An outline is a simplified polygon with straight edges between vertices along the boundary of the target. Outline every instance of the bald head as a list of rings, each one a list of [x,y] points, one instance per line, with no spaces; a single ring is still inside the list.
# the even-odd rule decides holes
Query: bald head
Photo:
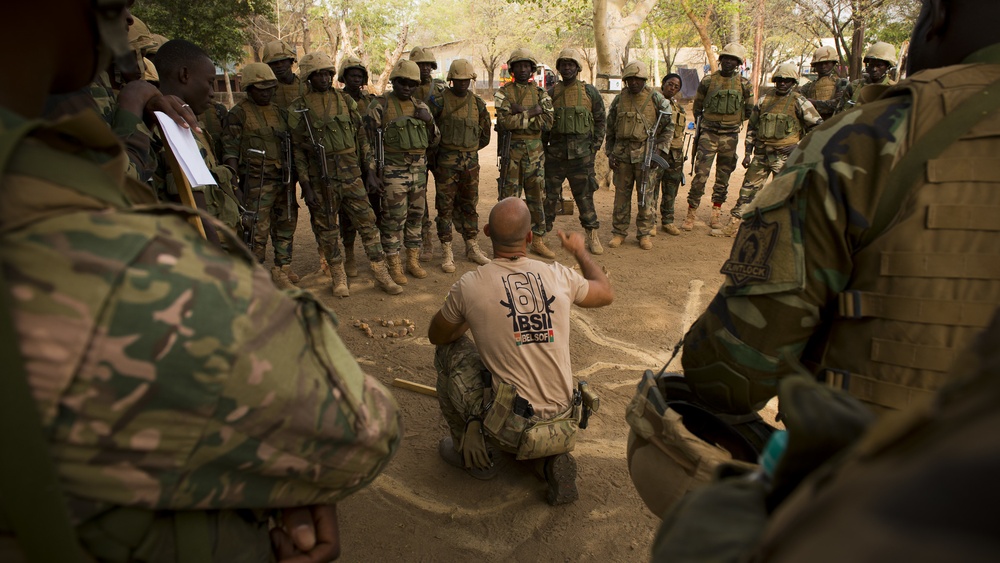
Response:
[[[504,199],[494,206],[489,215],[488,228],[487,234],[490,238],[495,249],[523,249],[528,235],[531,231],[531,217],[527,206],[523,200],[515,197],[510,197]]]

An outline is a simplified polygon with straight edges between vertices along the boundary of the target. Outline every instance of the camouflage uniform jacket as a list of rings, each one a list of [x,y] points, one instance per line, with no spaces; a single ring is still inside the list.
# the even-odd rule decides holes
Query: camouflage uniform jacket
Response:
[[[693,104],[693,114],[696,119],[703,116],[706,111],[706,101],[714,92],[712,87],[713,81],[720,82],[729,82],[732,87],[740,89],[742,98],[742,109],[737,109],[734,123],[724,123],[714,120],[707,116],[702,121],[701,127],[706,130],[720,132],[727,132],[738,131],[742,125],[742,121],[748,120],[753,106],[753,94],[751,82],[737,73],[727,79],[721,75],[721,71],[704,76],[699,84]]]
[[[417,87],[412,96],[413,98],[429,104],[430,99],[434,96],[438,96],[448,88],[447,82],[441,79],[433,78],[431,81],[425,84],[421,84]]]
[[[270,180],[278,180],[282,175],[283,167],[293,165],[282,161],[285,157],[282,147],[282,136],[287,134],[287,116],[284,110],[273,103],[263,107],[259,106],[251,100],[245,99],[234,106],[227,117],[222,139],[223,151],[223,162],[233,159],[238,161],[238,172],[242,178],[260,178],[259,156],[249,154],[248,149],[262,150],[266,153],[264,157],[264,177]],[[243,185],[246,189],[257,187],[256,183],[251,181],[251,185]],[[252,116],[248,120],[248,113]]]
[[[867,78],[862,78],[852,81],[847,85],[843,94],[841,97],[838,112],[846,111],[871,100],[862,99],[863,92],[867,86],[883,86],[887,87],[891,85],[892,81],[887,73],[877,84],[869,82]]]
[[[605,151],[609,157],[613,157],[623,162],[640,163],[645,159],[646,140],[622,139],[617,138],[617,127],[619,118],[624,118],[624,114],[621,110],[623,104],[627,104],[631,111],[638,113],[649,112],[650,116],[643,116],[642,121],[648,135],[657,118],[656,111],[667,112],[660,121],[660,125],[655,133],[656,139],[655,149],[662,154],[668,154],[674,132],[673,114],[669,101],[660,93],[647,85],[638,95],[632,95],[626,88],[615,97],[608,112]]]
[[[285,84],[279,80],[276,91],[272,103],[276,104],[279,108],[287,110],[295,100],[304,94],[308,89],[306,80],[294,74],[293,82],[289,84]]]
[[[478,117],[478,124],[480,131],[477,147],[469,149],[476,152],[489,144],[491,136],[491,118],[486,105],[481,97],[470,91],[467,96],[473,98],[472,102],[475,106],[475,110]],[[446,97],[453,100],[457,98],[450,90],[446,90],[434,95],[429,100],[428,105],[438,127],[443,131],[444,127],[442,120],[452,116],[443,115]],[[438,152],[451,149],[439,146]],[[454,113],[464,113],[464,109],[459,109]]]
[[[522,84],[511,82],[501,87],[494,95],[496,117],[498,128],[510,131],[514,139],[521,138],[540,138],[542,132],[550,130],[554,119],[554,111],[552,100],[544,90],[532,83]],[[526,112],[537,104],[541,106],[543,112],[536,116],[528,117]],[[526,110],[517,114],[511,114],[511,103],[517,103]]]
[[[770,148],[793,146],[799,142],[803,136],[823,121],[815,107],[801,94],[791,91],[785,96],[778,95],[773,89],[763,94],[758,102],[753,108],[748,124],[745,142],[746,154],[764,154],[765,147]],[[772,113],[783,113],[796,116],[798,123],[795,131],[780,139],[762,139],[761,130],[761,118]]]
[[[11,307],[26,370],[58,474],[75,523],[119,505],[160,511],[283,507],[335,502],[367,484],[381,471],[399,444],[400,432],[398,408],[388,390],[363,373],[337,335],[334,315],[305,292],[288,293],[275,289],[268,273],[256,266],[250,255],[230,256],[200,237],[176,206],[154,205],[125,180],[126,159],[113,135],[92,111],[55,124],[42,124],[35,135],[22,141],[0,178],[0,255],[11,295],[4,296]],[[25,120],[0,108],[0,141]]]
[[[395,113],[395,109],[388,110],[388,106],[394,102],[388,98],[396,96],[389,92],[380,96],[375,96],[368,107],[366,117],[369,126],[374,130],[384,129],[387,124],[382,117],[388,111]],[[386,146],[385,157],[385,164],[395,166],[407,166],[413,163],[414,157],[413,153],[391,151]],[[430,113],[430,108],[423,102],[412,96],[406,100],[398,100],[405,117],[412,117],[421,107]],[[432,121],[426,125],[429,149],[437,146],[440,141],[440,131],[432,116]],[[392,121],[402,118],[404,116],[397,116]]]
[[[985,226],[997,216],[985,211],[980,219],[938,219],[931,215],[952,208],[994,209],[1000,202],[1000,190],[996,190],[994,151],[971,158],[996,141],[999,128],[996,112],[983,127],[991,133],[969,134],[942,154],[952,157],[927,162],[928,173],[906,197],[944,198],[946,203],[909,200],[878,208],[893,167],[929,127],[922,112],[914,112],[912,91],[928,91],[927,75],[932,80],[942,72],[956,72],[940,83],[956,82],[960,73],[986,84],[1000,77],[1000,44],[966,59],[978,63],[918,72],[892,90],[897,93],[835,117],[814,130],[789,157],[783,170],[761,191],[746,210],[730,256],[720,271],[727,276],[717,295],[684,337],[683,371],[693,385],[714,381],[717,389],[727,388],[733,396],[750,394],[750,405],[761,404],[775,394],[778,380],[794,373],[799,360],[812,370],[845,368],[840,362],[877,364],[872,369],[901,369],[901,363],[892,364],[864,335],[866,326],[883,326],[885,317],[849,318],[854,308],[844,308],[842,297],[859,289],[857,279],[865,277],[926,288],[909,300],[952,299],[954,313],[969,307],[970,296],[979,303],[966,311],[989,314],[997,299],[996,232]],[[936,364],[946,363],[977,329],[966,321],[949,327],[933,321],[896,322],[878,338],[911,342],[887,342],[898,349],[938,340],[946,335],[954,341],[941,347],[925,348],[918,359],[932,355]],[[948,261],[980,265],[963,273],[959,266],[941,274],[940,256],[909,247],[910,237],[895,237],[893,246],[879,255],[868,250],[871,243],[888,244],[893,228],[939,229],[915,238],[933,237],[929,246],[952,249]],[[948,90],[956,106],[982,89],[982,85]],[[911,384],[940,385],[940,372],[919,371]],[[703,391],[702,398],[720,409],[731,410],[723,397]],[[884,311],[908,319],[920,313],[919,305]],[[924,259],[910,274],[900,273],[907,256]],[[869,226],[889,219],[890,230],[871,233]],[[743,378],[745,383],[719,385],[720,380]],[[834,337],[839,338],[838,349],[826,349]],[[739,389],[751,381],[757,391]],[[933,226],[947,220],[952,227]],[[941,103],[929,97],[928,106]],[[859,331],[853,343],[843,344]],[[857,269],[862,258],[866,269]]]
[[[840,104],[848,83],[847,79],[842,79],[831,73],[809,82],[800,88],[798,92],[809,100],[824,119],[828,119],[836,113]],[[831,92],[828,97],[819,98],[825,92]]]
[[[321,170],[313,144],[314,141],[324,146],[326,157],[336,153],[332,126],[321,126],[321,123],[329,123],[334,116],[348,115],[351,126],[354,130],[353,144],[361,169],[374,168],[374,157],[365,127],[357,104],[352,97],[339,90],[332,88],[324,92],[315,92],[310,89],[302,96],[296,99],[288,109],[288,125],[291,132],[295,169],[299,171],[309,170],[309,177],[315,181],[319,178]],[[333,176],[339,171],[329,170],[330,175]]]
[[[593,119],[592,132],[584,134],[562,134],[557,131],[559,125],[554,119],[553,130],[543,133],[543,139],[546,143],[546,153],[554,158],[571,159],[577,159],[595,155],[603,144],[606,131],[606,113],[604,101],[597,89],[592,85],[576,80],[573,85],[567,86],[561,81],[547,92],[554,105],[558,102],[557,97],[561,99],[567,95],[567,89],[582,86],[586,95],[590,99],[589,109]]]
[[[203,113],[198,116],[199,126],[208,133],[212,143],[212,147],[213,154],[218,161],[224,161],[223,134],[225,126],[225,121],[228,114],[228,110],[225,105],[215,102]]]

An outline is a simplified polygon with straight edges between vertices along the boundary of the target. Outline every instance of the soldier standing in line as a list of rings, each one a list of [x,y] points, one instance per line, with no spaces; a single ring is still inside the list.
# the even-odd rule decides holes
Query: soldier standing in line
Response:
[[[544,149],[541,139],[542,132],[551,129],[554,117],[552,101],[544,89],[530,82],[537,67],[537,60],[527,47],[514,50],[507,63],[514,80],[500,88],[494,96],[498,131],[503,135],[510,135],[509,160],[505,170],[500,171],[501,188],[499,198],[519,197],[522,189],[531,214],[533,238],[528,249],[544,258],[553,259],[556,254],[545,245],[546,223],[544,205]]]
[[[272,103],[278,80],[265,63],[251,63],[241,71],[242,85],[248,97],[235,105],[227,117],[222,142],[224,149],[223,162],[229,167],[237,170],[245,193],[244,207],[255,216],[255,226],[243,225],[244,229],[250,228],[254,230],[252,251],[258,263],[264,264],[266,246],[270,234],[271,210],[278,196],[286,191],[283,181],[285,168],[292,164],[285,161],[283,143],[289,142],[285,111]],[[280,257],[275,254],[275,264],[271,269],[272,279],[280,286],[290,286],[291,282],[282,270],[284,264],[278,261]],[[275,246],[282,242],[274,241]]]
[[[645,64],[640,61],[631,61],[622,72],[626,87],[612,102],[608,114],[608,124],[605,149],[609,160],[609,166],[614,172],[613,179],[615,194],[612,231],[614,236],[609,243],[609,248],[617,248],[624,242],[631,222],[631,200],[634,187],[637,198],[641,203],[637,208],[636,221],[638,244],[644,251],[652,248],[650,233],[652,226],[652,193],[641,194],[642,165],[646,156],[647,142],[650,136],[656,136],[654,149],[663,159],[667,155],[674,132],[673,118],[670,105],[661,93],[647,86],[648,73]],[[647,187],[650,192],[659,181],[659,167],[651,164]]]
[[[671,73],[664,77],[661,84],[661,92],[670,104],[674,131],[667,157],[668,168],[663,171],[659,184],[654,184],[654,189],[651,210],[653,214],[653,224],[650,234],[655,237],[657,201],[659,197],[658,188],[662,188],[662,199],[659,203],[659,213],[663,231],[674,236],[680,235],[680,231],[674,223],[674,211],[676,194],[684,175],[683,171],[684,157],[683,150],[685,130],[687,123],[686,111],[683,106],[676,98],[682,87],[682,80],[679,74]]]
[[[299,175],[292,162],[291,180],[281,193],[276,195],[274,205],[271,210],[271,238],[274,249],[276,263],[282,263],[281,268],[290,281],[297,284],[299,276],[292,271],[293,240],[298,221],[298,204],[295,187],[299,180]],[[296,61],[296,53],[293,47],[282,41],[272,41],[263,46],[261,60],[271,68],[277,80],[273,103],[286,112],[294,100],[303,94],[305,89],[304,81],[292,71],[292,66]],[[325,260],[320,249],[320,260],[325,265]],[[318,240],[317,245],[321,247]]]
[[[369,203],[362,175],[364,169],[370,182],[374,172],[374,160],[360,113],[354,100],[348,95],[332,87],[335,66],[330,57],[320,52],[313,52],[302,59],[301,70],[308,83],[307,91],[290,105],[288,120],[292,135],[296,168],[304,173],[299,179],[303,195],[309,209],[312,228],[329,267],[333,293],[336,297],[349,297],[349,289],[339,242],[339,232],[335,221],[339,208],[345,208],[359,231],[372,268],[376,285],[391,296],[403,291],[389,276],[374,214]]]
[[[374,174],[369,177],[368,189],[385,195],[380,226],[382,244],[386,252],[391,276],[395,283],[405,285],[408,281],[402,269],[399,253],[401,246],[405,246],[407,255],[406,271],[418,279],[427,277],[427,273],[419,264],[421,228],[426,202],[427,167],[427,149],[439,144],[440,134],[427,105],[413,96],[420,83],[420,70],[416,63],[407,60],[398,62],[390,73],[392,91],[377,97],[370,104],[367,114],[369,126],[376,135],[382,135],[384,150],[384,161],[381,165],[380,175]],[[402,243],[400,239],[400,230],[404,230]]]
[[[342,90],[356,102],[361,113],[366,112],[368,107],[375,96],[363,88],[368,84],[368,71],[359,58],[354,56],[347,56],[342,60],[338,75],[338,81],[344,85]],[[344,265],[346,274],[349,278],[358,277],[358,272],[354,249],[357,231],[346,210],[342,207],[339,214],[339,222],[341,238],[345,253]],[[380,194],[368,191],[368,198],[376,218],[376,226],[380,222],[381,214],[381,198]],[[366,164],[359,163],[363,170]]]
[[[724,229],[711,231],[710,235],[732,237],[738,231],[743,213],[770,176],[781,171],[789,155],[808,132],[824,121],[814,107],[802,94],[792,91],[798,79],[794,64],[781,64],[775,71],[772,77],[775,87],[763,95],[752,110],[745,141],[745,155],[741,165],[747,170],[738,201],[731,211],[732,220]]]
[[[451,88],[430,97],[429,106],[441,133],[441,140],[436,152],[434,173],[436,180],[437,231],[443,250],[442,270],[447,273],[455,272],[452,244],[452,222],[465,240],[467,259],[481,266],[490,262],[478,246],[479,165],[478,152],[490,143],[491,119],[483,99],[469,90],[476,76],[469,61],[457,58],[450,66],[447,77],[452,83]]]
[[[425,103],[429,104],[431,97],[442,93],[448,88],[447,81],[431,77],[438,67],[436,60],[430,49],[418,46],[412,49],[409,55],[409,60],[415,62],[420,69],[420,84],[414,93],[413,97]],[[432,221],[429,216],[430,206],[425,203],[425,208],[421,233],[422,246],[420,256],[420,261],[425,262],[431,261],[433,257],[433,242],[431,234]],[[428,168],[434,176],[436,190],[439,183],[435,164],[436,156],[434,149],[429,149],[428,154]]]
[[[688,231],[692,230],[696,219],[696,211],[703,196],[713,162],[717,160],[712,199],[713,206],[710,221],[710,229],[721,229],[721,207],[728,195],[729,179],[737,164],[738,135],[744,121],[748,119],[753,105],[752,85],[736,71],[742,65],[746,56],[745,48],[735,42],[725,46],[719,57],[719,70],[703,78],[698,87],[693,106],[693,114],[698,124],[698,143],[695,149],[695,173],[688,195],[688,213],[680,228]]]
[[[834,71],[840,59],[834,47],[822,46],[815,51],[812,61],[812,66],[818,77],[800,88],[799,92],[810,101],[825,121],[836,113],[847,85],[847,80],[840,78]]]
[[[606,114],[603,99],[595,87],[578,79],[584,57],[577,49],[569,48],[563,50],[557,58],[556,67],[562,79],[548,91],[554,107],[554,119],[551,132],[543,132],[542,136],[545,143],[545,179],[546,195],[545,204],[546,232],[551,231],[556,213],[556,205],[561,198],[563,182],[568,178],[574,199],[579,210],[581,227],[585,230],[588,249],[594,255],[603,254],[603,248],[598,236],[599,223],[593,201],[593,194],[598,188],[594,168],[594,158],[604,141],[606,122]]]
[[[894,45],[883,42],[876,42],[868,49],[863,59],[865,66],[865,76],[850,83],[847,87],[841,99],[840,111],[845,111],[877,98],[887,88],[892,84],[889,74],[889,70],[896,65],[896,54]],[[868,86],[878,86],[868,90]]]

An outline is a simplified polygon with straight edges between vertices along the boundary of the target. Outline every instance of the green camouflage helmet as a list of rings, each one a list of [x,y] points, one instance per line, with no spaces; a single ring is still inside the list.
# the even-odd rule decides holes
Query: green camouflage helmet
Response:
[[[369,75],[367,70],[360,58],[353,56],[347,56],[342,59],[337,75],[339,83],[345,83],[345,79],[346,71],[350,69],[358,69],[362,71],[364,76],[364,83],[368,82]]]
[[[648,73],[646,65],[641,61],[631,61],[624,67],[622,78],[625,79],[634,77],[646,80],[648,77]]]
[[[307,79],[315,72],[319,70],[329,70],[334,73],[336,69],[334,61],[327,55],[321,52],[313,52],[305,55],[298,65],[302,76]]]
[[[884,42],[875,42],[866,52],[863,60],[866,64],[868,60],[879,60],[887,62],[891,68],[896,65],[896,54],[894,45]]]
[[[420,71],[416,62],[409,60],[401,60],[396,63],[388,79],[402,78],[414,81],[420,83]]]
[[[512,52],[507,62],[509,70],[515,62],[526,61],[531,62],[533,72],[537,67],[538,62],[536,58],[530,50],[526,48],[518,48]]]
[[[724,56],[729,56],[738,59],[742,65],[746,58],[746,49],[741,45],[737,43],[730,43],[725,45],[719,56],[720,60]]]
[[[409,55],[409,60],[415,63],[427,63],[432,64],[432,69],[437,70],[437,64],[434,56],[430,49],[417,46],[412,49]]]
[[[583,68],[582,60],[586,60],[581,51],[575,48],[566,48],[561,51],[558,56],[556,62],[557,68],[560,60],[570,60],[576,63],[581,72]]]
[[[283,41],[278,40],[267,43],[263,46],[261,56],[262,63],[271,63],[287,59],[291,59],[294,63],[297,58],[295,48]]]
[[[798,80],[798,76],[795,65],[786,63],[778,66],[772,75],[772,82],[775,82],[779,79],[789,79]]]
[[[812,59],[812,64],[816,64],[824,62],[837,62],[840,60],[836,50],[832,47],[828,46],[821,46],[816,50]]]
[[[473,67],[471,62],[465,59],[456,59],[451,64],[447,76],[447,80],[476,80],[476,74],[473,70]]]
[[[271,68],[266,63],[250,63],[243,68],[241,73],[242,79],[242,87],[243,91],[247,91],[251,85],[261,89],[267,89],[277,87],[277,80]]]

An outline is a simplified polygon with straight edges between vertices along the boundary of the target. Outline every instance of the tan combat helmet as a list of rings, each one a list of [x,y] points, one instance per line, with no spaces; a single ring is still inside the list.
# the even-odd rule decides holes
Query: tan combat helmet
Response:
[[[778,66],[772,75],[772,82],[777,81],[778,78],[792,79],[797,81],[799,77],[795,66],[788,63],[778,65]]]
[[[518,48],[512,52],[507,62],[508,70],[514,63],[522,61],[527,61],[531,63],[533,72],[537,67],[538,61],[530,50],[526,48]]]
[[[247,91],[251,85],[261,89],[269,89],[277,86],[277,80],[271,68],[266,63],[250,63],[243,68],[241,72],[242,80],[242,87],[243,91]]]
[[[419,68],[415,62],[410,60],[401,60],[396,63],[388,79],[402,78],[414,81],[420,83],[420,72]]]
[[[151,43],[144,51],[145,56],[155,56],[161,46],[169,40],[165,36],[157,34],[151,34]]]
[[[644,80],[648,79],[648,73],[646,65],[641,61],[631,61],[624,67],[622,78],[624,79],[634,77],[644,79]]]
[[[879,60],[887,62],[891,68],[897,65],[895,46],[885,42],[877,42],[869,47],[864,56],[863,62],[867,62],[869,60]]]
[[[746,49],[741,45],[737,43],[730,43],[725,45],[719,56],[720,60],[724,56],[729,56],[738,59],[742,65],[746,58]]]
[[[338,80],[341,83],[345,83],[345,79],[346,71],[350,69],[358,69],[362,71],[364,76],[364,83],[368,82],[369,75],[367,69],[363,64],[360,58],[353,56],[347,56],[342,59],[340,67],[337,74]]]
[[[409,55],[409,60],[415,63],[431,63],[433,69],[437,71],[437,63],[433,54],[429,48],[426,48],[417,46],[412,49]]]
[[[475,80],[476,76],[471,62],[465,59],[455,59],[450,66],[447,75],[447,80]]]
[[[133,24],[129,27],[128,34],[128,38],[129,44],[132,50],[141,52],[153,44],[152,35],[148,27],[138,18],[133,16]]]
[[[307,80],[311,74],[319,70],[329,70],[334,73],[336,69],[334,61],[327,55],[321,52],[313,52],[305,55],[299,64],[300,72]]]
[[[558,56],[556,62],[557,67],[560,60],[570,60],[576,63],[581,72],[583,68],[582,60],[586,60],[581,51],[575,48],[566,48],[561,51]]]
[[[268,43],[263,46],[261,56],[262,63],[271,63],[287,59],[291,59],[294,63],[297,57],[295,49],[284,41],[276,40]]]
[[[141,60],[143,60],[144,71],[143,76],[143,80],[150,82],[159,82],[158,73],[152,61],[145,57]]]
[[[839,57],[835,48],[828,46],[820,46],[815,52],[811,61],[813,65],[824,62],[839,62]]]

